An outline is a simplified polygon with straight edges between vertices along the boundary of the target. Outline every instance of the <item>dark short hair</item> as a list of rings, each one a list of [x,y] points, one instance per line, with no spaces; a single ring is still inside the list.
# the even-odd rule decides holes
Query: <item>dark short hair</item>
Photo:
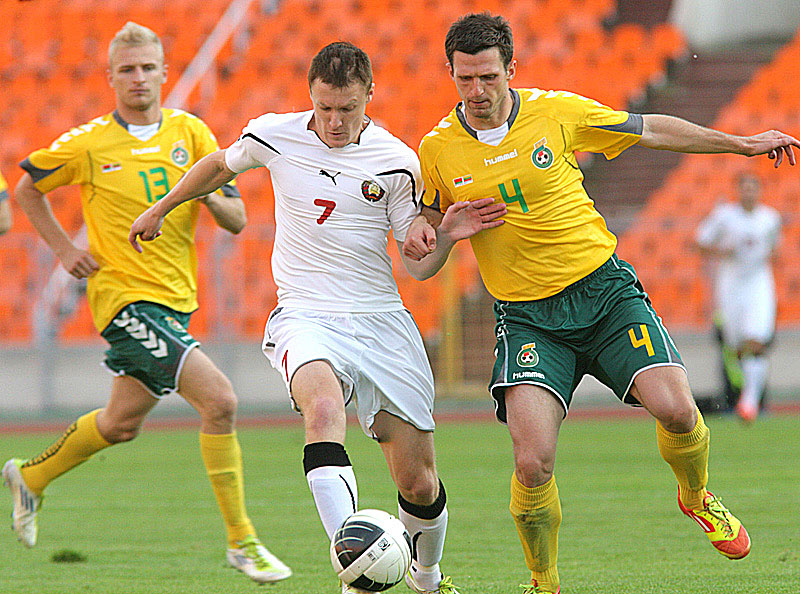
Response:
[[[471,13],[463,16],[452,24],[446,36],[445,45],[445,50],[448,61],[452,66],[454,52],[457,51],[472,55],[494,47],[498,48],[504,67],[507,68],[513,58],[513,38],[510,23],[501,16],[493,16],[488,12],[478,13]]]
[[[372,69],[370,59],[364,51],[349,42],[334,42],[321,49],[312,59],[308,74],[308,81],[309,87],[317,79],[336,88],[344,88],[355,82],[361,82],[368,90],[373,82]]]

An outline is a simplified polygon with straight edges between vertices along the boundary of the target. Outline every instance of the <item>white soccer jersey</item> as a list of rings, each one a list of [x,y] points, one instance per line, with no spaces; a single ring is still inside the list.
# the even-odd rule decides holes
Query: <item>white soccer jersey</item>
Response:
[[[774,331],[776,307],[774,282],[770,259],[779,239],[781,222],[777,211],[765,205],[759,205],[752,211],[746,211],[739,203],[726,203],[716,207],[701,224],[696,235],[699,245],[733,251],[731,255],[720,259],[717,264],[714,290],[717,309],[721,312],[726,343],[738,345],[744,340],[753,339],[767,341]]]
[[[391,272],[391,260],[387,252],[387,234],[391,227],[395,239],[402,242],[412,221],[419,212],[420,168],[416,153],[401,141],[371,121],[361,133],[359,141],[340,148],[329,148],[308,126],[314,111],[266,115],[250,121],[240,137],[225,153],[226,165],[235,173],[262,166],[270,170],[275,196],[276,231],[272,259],[272,269],[280,306],[335,312],[382,312],[402,309],[403,305]]]

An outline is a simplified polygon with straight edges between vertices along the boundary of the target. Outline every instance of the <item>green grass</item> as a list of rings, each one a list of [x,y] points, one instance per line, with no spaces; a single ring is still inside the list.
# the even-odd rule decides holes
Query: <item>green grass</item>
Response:
[[[110,449],[50,485],[41,517],[39,546],[27,551],[7,532],[0,540],[0,593],[50,594],[85,593],[134,594],[205,593],[336,594],[338,590],[329,564],[327,546],[301,468],[302,433],[298,425],[239,430],[244,453],[249,512],[266,544],[296,571],[291,580],[261,588],[225,565],[223,527],[199,458],[195,431],[147,431],[134,442]],[[745,521],[754,543],[748,559],[732,562],[715,553],[697,526],[678,512],[673,475],[657,453],[653,423],[639,418],[616,420],[570,419],[562,429],[556,470],[563,506],[559,562],[564,593],[675,594],[798,593],[800,582],[800,416],[767,417],[748,429],[729,418],[708,418],[712,432],[711,487]],[[483,422],[445,422],[437,430],[438,466],[448,490],[450,528],[443,566],[465,594],[514,594],[527,575],[517,536],[507,509],[511,468],[510,441],[504,426]],[[360,506],[396,511],[396,497],[378,447],[351,425],[348,446],[359,479]],[[32,455],[48,445],[55,435],[0,434],[0,459]],[[82,563],[53,563],[52,556],[65,549],[87,557]],[[10,498],[2,494],[0,501],[9,510]]]

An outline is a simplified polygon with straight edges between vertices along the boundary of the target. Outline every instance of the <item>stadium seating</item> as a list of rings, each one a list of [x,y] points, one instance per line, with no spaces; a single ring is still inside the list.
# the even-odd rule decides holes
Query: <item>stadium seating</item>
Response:
[[[641,97],[646,88],[664,76],[667,63],[687,51],[679,32],[666,24],[648,30],[634,24],[606,27],[616,8],[613,0],[305,0],[283,0],[274,14],[259,13],[254,1],[247,28],[249,43],[241,52],[228,45],[219,59],[216,92],[210,104],[198,103],[196,93],[189,108],[207,121],[223,146],[233,141],[250,118],[268,111],[304,110],[311,107],[305,80],[309,59],[326,43],[346,38],[367,50],[373,61],[377,94],[368,112],[412,147],[459,100],[446,72],[443,42],[449,24],[465,12],[487,10],[505,15],[514,27],[518,69],[515,85],[576,91],[621,109]],[[68,128],[114,108],[105,75],[107,41],[128,19],[149,26],[162,36],[171,68],[165,96],[225,10],[229,0],[205,0],[202,11],[187,0],[166,3],[159,0],[36,0],[36,2],[0,2],[0,22],[9,23],[7,37],[0,41],[0,80],[4,86],[0,123],[5,135],[0,148],[0,167],[13,187],[20,174],[16,163],[31,150],[45,144]],[[262,332],[264,318],[276,300],[268,262],[274,222],[272,190],[267,173],[252,172],[241,177],[240,186],[247,203],[249,224],[242,234],[228,244],[206,216],[201,219],[199,239],[202,306],[191,326],[199,335],[224,333],[224,338],[258,338]],[[33,266],[33,251],[19,248],[13,254],[25,265],[9,266],[0,291],[0,341],[30,340],[32,322],[25,305],[25,293],[39,286],[50,271]],[[392,247],[397,279],[404,297],[426,336],[436,336],[444,304],[440,277],[421,283],[409,279]],[[80,203],[73,188],[52,194],[53,209],[70,232],[81,226]],[[480,286],[476,266],[467,246],[455,253],[462,293]],[[65,339],[83,339],[97,335],[83,307],[61,331]],[[0,243],[31,243],[32,229],[18,211],[16,229]],[[25,26],[34,21],[42,27]]]
[[[686,157],[640,213],[635,224],[621,237],[619,252],[636,266],[657,309],[671,328],[703,328],[709,325],[711,305],[707,271],[693,246],[695,230],[700,222],[719,200],[734,200],[736,176],[745,171],[756,173],[762,180],[763,202],[779,210],[783,220],[783,236],[775,265],[778,305],[778,323],[783,326],[800,324],[800,279],[796,264],[800,256],[800,185],[795,171],[786,163],[775,171],[773,161],[763,158],[752,160],[733,155],[715,156],[695,155]],[[796,104],[800,86],[794,74],[800,54],[800,34],[779,52],[771,63],[761,69],[722,113],[712,127],[738,134],[751,134],[770,129],[780,129],[796,137],[800,134],[800,110]],[[661,266],[666,261],[675,262],[672,268]],[[679,283],[672,282],[678,269]]]

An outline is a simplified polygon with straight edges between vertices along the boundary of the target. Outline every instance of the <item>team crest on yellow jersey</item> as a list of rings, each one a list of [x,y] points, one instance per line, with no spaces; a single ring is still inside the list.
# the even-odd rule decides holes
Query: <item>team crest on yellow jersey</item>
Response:
[[[183,140],[180,140],[174,143],[171,151],[170,156],[172,160],[175,165],[182,167],[186,165],[189,161],[189,151],[185,148]]]
[[[385,192],[381,186],[375,182],[370,180],[366,180],[362,182],[361,187],[362,194],[364,198],[371,202],[377,202],[384,196]]]
[[[532,163],[539,169],[547,169],[553,164],[554,158],[553,152],[547,147],[547,141],[546,137],[540,140],[535,146],[531,156]]]
[[[517,365],[524,367],[532,367],[537,365],[539,361],[539,356],[535,350],[535,343],[529,343],[522,346],[517,356]]]

